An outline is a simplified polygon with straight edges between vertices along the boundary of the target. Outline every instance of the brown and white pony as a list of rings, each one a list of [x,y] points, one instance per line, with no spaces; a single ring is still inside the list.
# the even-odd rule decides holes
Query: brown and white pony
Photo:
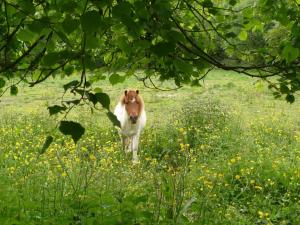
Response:
[[[120,122],[121,126],[120,133],[122,141],[122,146],[126,152],[132,152],[133,156],[133,162],[138,162],[138,156],[137,154],[138,150],[139,138],[140,134],[146,123],[146,114],[143,101],[140,95],[138,90],[125,90],[125,91],[116,107],[115,108],[114,113]]]

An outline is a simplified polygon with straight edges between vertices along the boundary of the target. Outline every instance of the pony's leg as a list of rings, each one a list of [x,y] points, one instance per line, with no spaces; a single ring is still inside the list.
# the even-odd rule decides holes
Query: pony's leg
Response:
[[[139,133],[135,135],[132,137],[132,147],[133,157],[133,161],[134,163],[138,162],[138,157],[137,153],[138,151],[139,137]]]
[[[122,147],[125,152],[130,152],[130,149],[128,148],[129,146],[128,147],[129,138],[124,136],[122,136]]]

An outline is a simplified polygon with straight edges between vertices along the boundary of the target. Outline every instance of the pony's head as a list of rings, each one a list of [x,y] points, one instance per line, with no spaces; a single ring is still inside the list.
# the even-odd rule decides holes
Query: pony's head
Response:
[[[136,123],[138,119],[140,114],[143,107],[143,103],[141,98],[139,95],[139,91],[137,90],[125,90],[123,98],[123,104],[125,104],[125,108],[129,117],[130,121],[134,124]]]

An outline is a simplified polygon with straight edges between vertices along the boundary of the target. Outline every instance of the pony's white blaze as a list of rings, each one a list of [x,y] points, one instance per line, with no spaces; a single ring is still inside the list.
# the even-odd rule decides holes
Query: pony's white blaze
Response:
[[[121,126],[121,128],[119,132],[121,136],[123,148],[124,148],[126,152],[132,152],[133,156],[133,161],[136,162],[138,161],[138,157],[137,153],[138,151],[139,137],[141,132],[145,126],[146,124],[146,113],[144,107],[143,101],[139,96],[137,101],[137,97],[132,98],[127,100],[128,104],[132,103],[139,102],[140,106],[140,109],[139,114],[137,120],[133,123],[128,112],[128,110],[126,110],[126,104],[124,100],[126,97],[127,91],[125,91],[125,94],[115,108],[114,113],[120,122]],[[138,94],[138,91],[135,92]],[[130,91],[128,92],[132,92],[134,91]]]

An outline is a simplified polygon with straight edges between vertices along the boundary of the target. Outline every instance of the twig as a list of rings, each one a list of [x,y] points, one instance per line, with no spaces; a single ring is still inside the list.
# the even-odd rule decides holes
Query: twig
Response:
[[[196,80],[200,81],[204,79],[215,67],[216,66],[213,66],[211,67],[206,71],[204,75],[203,75],[199,78]]]
[[[47,75],[45,75],[42,79],[41,77],[43,73],[43,71],[41,71],[41,72],[37,80],[37,81],[29,83],[30,85],[28,86],[32,87],[35,86],[35,85],[40,83],[44,81],[48,78],[56,71],[63,67],[68,63],[69,59],[64,62],[64,63],[60,65],[55,68],[50,69],[50,70]]]
[[[142,81],[144,86],[147,88],[152,89],[163,91],[172,91],[177,90],[181,88],[183,87],[181,86],[176,87],[178,88],[163,89],[159,87],[158,88],[152,80],[150,76],[145,76],[147,77],[140,78],[136,75],[133,76],[135,76],[137,80]],[[147,85],[146,81],[147,79],[151,82],[152,86],[152,87],[148,85]]]
[[[13,86],[16,86],[17,85],[24,80],[26,76],[29,71],[27,71],[20,80],[12,85],[8,86],[0,95],[0,99],[8,90],[9,89]]]

